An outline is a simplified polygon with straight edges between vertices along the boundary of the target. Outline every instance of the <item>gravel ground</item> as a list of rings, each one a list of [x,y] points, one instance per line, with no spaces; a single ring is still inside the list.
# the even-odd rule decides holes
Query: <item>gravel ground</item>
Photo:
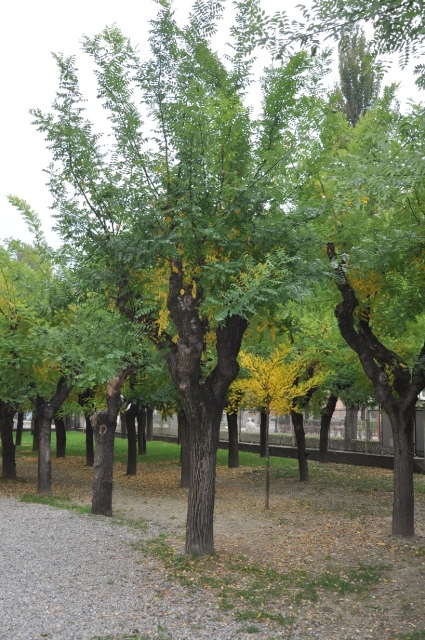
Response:
[[[150,539],[162,532],[158,526],[150,525],[146,532],[96,517],[36,504],[21,503],[13,499],[0,498],[0,563],[2,574],[0,593],[0,640],[34,640],[40,638],[59,640],[102,640],[125,637],[161,640],[187,640],[208,638],[212,640],[247,639],[252,637],[246,630],[246,623],[238,622],[218,608],[216,601],[207,599],[204,593],[191,591],[167,580],[164,570],[156,560],[143,555],[133,547],[144,538]],[[256,638],[272,637],[265,633],[254,634]],[[282,637],[279,632],[272,634],[274,638]]]

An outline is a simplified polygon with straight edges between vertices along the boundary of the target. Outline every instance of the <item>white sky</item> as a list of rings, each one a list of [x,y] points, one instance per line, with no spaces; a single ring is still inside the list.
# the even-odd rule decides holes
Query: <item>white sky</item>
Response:
[[[99,32],[107,25],[116,24],[142,52],[147,49],[147,39],[148,21],[156,14],[156,5],[150,0],[75,0],[71,3],[64,3],[57,0],[18,0],[10,1],[2,0],[0,7],[0,68],[3,98],[0,102],[0,240],[9,237],[31,240],[30,235],[19,215],[6,199],[8,193],[25,199],[42,219],[46,236],[50,243],[57,247],[59,241],[52,232],[49,207],[51,200],[46,186],[47,176],[43,170],[51,160],[42,136],[31,123],[30,108],[40,108],[47,112],[57,90],[57,71],[51,53],[78,54],[82,34],[91,36]],[[411,97],[416,100],[425,99],[415,88],[411,73],[401,71],[395,66],[385,83],[402,80],[403,85],[399,95],[403,102]],[[263,7],[270,13],[283,9],[295,17],[298,0],[262,0]],[[192,0],[174,0],[178,15],[185,16],[190,8]]]

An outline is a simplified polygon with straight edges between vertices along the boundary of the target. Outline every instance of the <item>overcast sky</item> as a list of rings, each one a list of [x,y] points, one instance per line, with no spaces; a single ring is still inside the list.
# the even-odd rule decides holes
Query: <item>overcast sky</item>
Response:
[[[0,60],[3,98],[0,102],[1,151],[0,170],[0,240],[9,237],[31,240],[27,230],[19,215],[7,201],[7,194],[17,195],[27,201],[42,219],[45,233],[50,243],[57,246],[58,240],[52,233],[49,207],[51,198],[45,185],[47,177],[43,170],[51,161],[42,136],[31,124],[30,108],[49,109],[57,87],[57,70],[50,52],[60,52],[66,55],[78,53],[81,34],[91,36],[99,32],[107,25],[116,24],[139,48],[142,53],[146,48],[148,21],[156,14],[156,5],[150,0],[75,0],[71,3],[64,3],[57,0],[17,0],[10,2],[3,0],[0,9]],[[425,98],[415,90],[411,74],[400,72],[396,66],[386,82],[403,80],[403,87],[399,94],[403,101],[411,97],[417,100]],[[265,9],[270,12],[282,9],[296,16],[295,8],[300,0],[262,0]],[[186,16],[191,4],[190,0],[174,0],[177,12],[182,19]]]

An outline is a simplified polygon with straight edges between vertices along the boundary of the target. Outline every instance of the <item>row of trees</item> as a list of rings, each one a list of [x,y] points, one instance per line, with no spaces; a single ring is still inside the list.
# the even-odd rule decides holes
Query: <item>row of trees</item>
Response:
[[[14,203],[34,226],[37,251],[27,261],[12,260],[34,277],[38,270],[28,261],[41,259],[52,277],[39,279],[50,295],[37,297],[42,315],[12,324],[12,305],[4,315],[5,371],[15,366],[27,398],[41,387],[33,371],[48,372],[49,390],[42,394],[49,412],[41,429],[42,460],[49,462],[51,418],[72,387],[82,391],[107,383],[106,409],[93,419],[99,453],[106,443],[110,453],[124,380],[150,363],[166,362],[175,395],[164,381],[164,392],[184,416],[190,465],[186,552],[212,554],[217,435],[223,410],[238,393],[239,352],[243,343],[245,377],[257,356],[265,362],[283,348],[287,381],[292,378],[290,394],[281,379],[281,390],[255,401],[266,411],[276,402],[297,414],[312,396],[327,411],[336,397],[345,393],[348,403],[374,396],[388,413],[394,431],[395,455],[393,533],[413,535],[413,410],[418,393],[425,387],[422,294],[424,195],[424,120],[421,106],[400,114],[391,87],[378,100],[376,66],[359,29],[341,47],[341,87],[330,94],[323,86],[328,56],[302,52],[282,55],[281,34],[287,26],[283,17],[267,18],[255,0],[235,2],[236,18],[230,34],[231,46],[222,60],[212,48],[211,39],[218,28],[224,1],[196,0],[185,28],[176,23],[170,2],[162,1],[150,32],[151,58],[142,63],[129,41],[115,26],[83,41],[83,49],[93,64],[99,100],[108,117],[109,129],[103,136],[88,118],[73,57],[56,56],[60,85],[50,113],[33,110],[34,119],[52,154],[49,183],[58,228],[64,243],[54,262],[29,207],[15,198]],[[260,81],[262,104],[257,118],[246,104],[257,46],[266,48],[273,56]],[[94,466],[100,492],[111,496],[113,475],[99,464]],[[4,272],[5,299],[11,299],[13,277]],[[21,291],[22,308],[32,310],[31,295]],[[3,402],[20,403],[5,392]],[[10,263],[10,252],[3,251],[4,262]],[[46,340],[37,342],[37,330]],[[28,355],[26,344],[36,348]],[[301,356],[303,367],[294,367]]]

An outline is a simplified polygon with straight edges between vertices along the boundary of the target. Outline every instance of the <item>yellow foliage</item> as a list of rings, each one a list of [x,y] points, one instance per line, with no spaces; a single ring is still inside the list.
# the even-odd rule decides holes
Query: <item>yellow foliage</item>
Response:
[[[353,269],[350,274],[349,279],[351,285],[359,295],[360,299],[367,299],[372,298],[383,288],[383,279],[381,274],[374,272],[368,273],[367,275],[362,273],[358,270]]]
[[[267,408],[278,413],[288,413],[295,408],[296,399],[304,397],[312,387],[317,386],[324,378],[324,374],[318,374],[306,380],[302,380],[307,367],[307,363],[304,357],[289,358],[291,350],[290,346],[282,345],[275,350],[268,359],[249,353],[242,352],[239,357],[240,365],[248,374],[248,378],[239,378],[232,384],[229,394],[229,406],[234,410],[234,405],[236,400],[250,408]],[[244,402],[240,401],[241,394]]]

